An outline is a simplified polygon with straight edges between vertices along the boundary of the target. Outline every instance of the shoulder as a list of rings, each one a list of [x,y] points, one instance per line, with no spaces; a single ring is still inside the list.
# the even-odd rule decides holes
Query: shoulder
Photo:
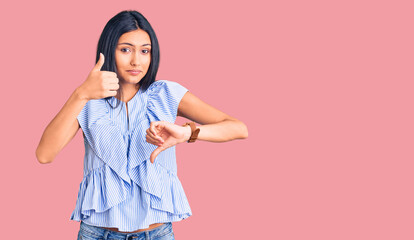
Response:
[[[161,88],[176,88],[183,87],[182,85],[177,82],[168,80],[156,80],[150,85],[149,90],[155,90]]]
[[[188,90],[188,89],[180,84],[180,83],[168,80],[158,80],[153,83],[150,86],[148,90],[149,90],[149,94],[153,96],[155,95],[159,95],[165,97],[181,98]]]
[[[108,108],[106,104],[106,100],[104,98],[102,99],[93,99],[88,101],[84,106],[81,111],[78,115],[77,118],[86,121],[91,119],[100,118],[105,115],[109,112]]]
[[[158,119],[167,120],[165,121],[174,122],[177,114],[178,105],[185,94],[188,90],[180,84],[176,82],[167,80],[158,80],[151,84],[148,90],[148,109],[150,113]]]
[[[107,105],[106,107],[106,102],[105,98],[101,98],[103,99],[92,99],[87,102],[83,108],[82,111],[92,112],[99,111],[103,111],[108,112]]]

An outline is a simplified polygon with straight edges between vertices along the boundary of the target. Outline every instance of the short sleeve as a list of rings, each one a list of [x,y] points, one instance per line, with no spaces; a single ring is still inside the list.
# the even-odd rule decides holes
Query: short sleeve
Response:
[[[84,135],[89,136],[89,130],[90,126],[97,122],[97,121],[103,117],[108,114],[108,110],[105,104],[104,99],[95,99],[93,100],[89,100],[85,105],[77,117],[78,122],[83,131]]]
[[[159,80],[154,82],[149,89],[149,97],[148,110],[150,114],[154,117],[156,121],[163,120],[171,122],[174,122],[176,118],[179,104],[185,93],[189,90],[177,82],[165,80]]]
[[[87,114],[89,106],[88,107],[89,100],[84,106],[79,114],[78,113],[77,120],[78,122],[80,127],[84,132],[87,126],[87,121],[88,117]]]

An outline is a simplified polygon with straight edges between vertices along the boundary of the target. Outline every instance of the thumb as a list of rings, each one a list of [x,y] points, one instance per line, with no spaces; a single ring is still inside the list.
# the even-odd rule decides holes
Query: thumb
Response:
[[[98,61],[93,69],[93,70],[98,71],[100,71],[104,63],[104,61],[105,59],[103,54],[101,53],[100,52],[100,57]]]
[[[164,150],[162,147],[159,147],[157,148],[151,153],[150,158],[151,163],[154,163],[155,159],[158,155],[160,152]]]

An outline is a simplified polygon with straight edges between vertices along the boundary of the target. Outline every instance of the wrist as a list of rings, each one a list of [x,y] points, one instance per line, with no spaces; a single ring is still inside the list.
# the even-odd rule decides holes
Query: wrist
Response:
[[[79,87],[75,89],[74,94],[75,95],[77,99],[84,101],[87,101],[85,102],[89,101],[89,100],[86,95],[85,95],[83,90],[82,89],[80,85]]]
[[[200,129],[196,127],[195,123],[193,122],[188,122],[185,124],[181,126],[190,127],[191,134],[190,135],[187,141],[189,143],[195,142],[197,138],[200,131]]]
[[[183,142],[185,142],[189,140],[191,136],[192,130],[191,132],[191,127],[189,125],[185,125],[187,126],[184,126],[185,130]]]

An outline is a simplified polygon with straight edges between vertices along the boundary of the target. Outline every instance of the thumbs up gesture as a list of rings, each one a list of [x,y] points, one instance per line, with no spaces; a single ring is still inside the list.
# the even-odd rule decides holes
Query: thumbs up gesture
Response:
[[[100,52],[100,57],[98,61],[94,67],[90,72],[86,80],[82,84],[79,89],[83,98],[88,100],[93,99],[99,99],[117,95],[117,91],[119,88],[119,80],[115,72],[105,71],[100,71],[103,65],[105,60],[104,55]]]

